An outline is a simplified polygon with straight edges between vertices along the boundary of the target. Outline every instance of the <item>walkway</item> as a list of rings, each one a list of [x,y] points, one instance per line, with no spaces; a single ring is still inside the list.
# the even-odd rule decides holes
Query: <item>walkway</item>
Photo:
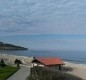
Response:
[[[9,78],[6,80],[25,80],[26,78],[30,73],[30,68],[28,67],[21,67],[21,69],[20,69],[14,74]]]

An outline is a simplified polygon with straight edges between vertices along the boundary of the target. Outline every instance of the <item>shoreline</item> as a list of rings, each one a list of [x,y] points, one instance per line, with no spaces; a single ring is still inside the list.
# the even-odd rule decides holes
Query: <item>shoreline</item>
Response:
[[[76,63],[71,62],[67,61],[64,61],[65,64],[70,64],[68,65],[72,64],[70,65],[74,64],[78,66],[79,65],[85,67],[86,67],[86,64]]]
[[[86,66],[86,61],[75,60],[67,59],[61,59],[65,62],[68,62],[76,64],[85,64]]]
[[[64,64],[65,63],[64,67],[68,67],[74,69],[71,71],[66,71],[66,73],[72,74],[81,78],[85,80],[86,80],[86,64],[84,64],[72,63],[73,62],[63,60]],[[31,66],[31,62],[33,59],[33,57],[24,56],[14,55],[4,54],[0,54],[0,60],[2,58],[6,59],[4,60],[7,61],[9,63],[14,64],[15,59],[20,59],[23,63],[25,66]]]

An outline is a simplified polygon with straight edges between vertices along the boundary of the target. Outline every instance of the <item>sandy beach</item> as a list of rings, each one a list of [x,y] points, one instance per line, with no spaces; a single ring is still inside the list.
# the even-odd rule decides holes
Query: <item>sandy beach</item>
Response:
[[[78,64],[67,62],[65,62],[65,67],[69,67],[73,69],[72,71],[68,71],[66,72],[77,76],[83,78],[81,79],[86,80],[86,65],[84,64]]]
[[[64,67],[68,67],[74,69],[71,71],[66,71],[66,72],[77,76],[82,78],[82,79],[86,80],[86,65],[84,64],[78,64],[67,62],[66,61]],[[15,55],[11,55],[3,54],[4,55],[0,55],[0,59],[3,58],[4,58],[5,62],[12,64],[14,64],[15,59],[19,59],[24,63],[22,64],[28,66],[31,65],[31,62],[33,58],[33,57],[19,56]]]
[[[31,60],[32,62],[33,57],[22,56],[14,55],[3,54],[1,55],[0,53],[0,59],[3,58],[6,63],[9,64],[14,64],[14,61],[17,59],[21,60],[23,64],[24,65],[28,66],[31,65]]]

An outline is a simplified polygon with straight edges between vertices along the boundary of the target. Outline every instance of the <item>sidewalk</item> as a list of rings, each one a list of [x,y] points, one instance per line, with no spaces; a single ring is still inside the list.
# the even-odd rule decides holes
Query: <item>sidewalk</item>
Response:
[[[25,80],[30,73],[30,67],[20,67],[22,68],[17,71],[17,72],[7,79],[8,80]]]

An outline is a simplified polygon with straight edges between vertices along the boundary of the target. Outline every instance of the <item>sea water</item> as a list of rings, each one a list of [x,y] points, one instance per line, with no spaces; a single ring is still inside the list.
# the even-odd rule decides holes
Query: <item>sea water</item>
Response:
[[[17,55],[24,56],[37,57],[58,57],[66,61],[68,61],[82,64],[86,64],[86,51],[50,51],[36,50],[13,50],[11,51],[0,51],[1,54],[8,54]]]

